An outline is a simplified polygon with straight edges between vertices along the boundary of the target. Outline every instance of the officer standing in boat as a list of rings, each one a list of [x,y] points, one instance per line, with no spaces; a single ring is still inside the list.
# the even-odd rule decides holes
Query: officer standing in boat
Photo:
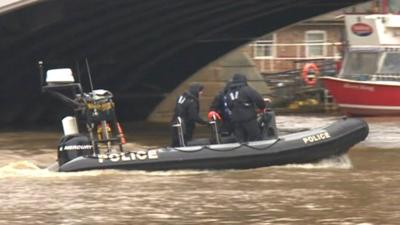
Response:
[[[233,78],[228,91],[227,96],[228,106],[232,113],[231,117],[234,128],[234,133],[236,138],[238,142],[245,142],[259,140],[261,139],[261,131],[257,121],[257,114],[256,110],[264,111],[266,106],[263,97],[255,90],[247,85],[247,79],[245,75],[239,74],[234,74]]]
[[[220,132],[221,136],[228,136],[232,134],[233,132],[233,125],[231,119],[232,112],[231,111],[228,106],[227,97],[228,99],[227,93],[229,89],[231,81],[228,81],[223,90],[219,92],[217,96],[214,98],[210,106],[208,116],[208,120],[211,120],[210,121],[215,119],[219,120],[220,126]]]
[[[194,129],[196,123],[205,125],[209,123],[200,117],[199,112],[200,107],[199,102],[199,97],[202,95],[203,85],[196,83],[190,85],[189,89],[177,98],[176,105],[173,117],[171,121],[173,125],[172,136],[172,146],[179,146],[186,145],[186,143],[192,139]]]

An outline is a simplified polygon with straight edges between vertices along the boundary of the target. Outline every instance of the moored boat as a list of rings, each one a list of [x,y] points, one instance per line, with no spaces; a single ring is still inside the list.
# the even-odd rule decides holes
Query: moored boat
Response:
[[[337,104],[344,113],[351,116],[400,116],[400,82],[380,81],[358,81],[340,78],[330,77],[322,77],[324,85],[334,97]]]
[[[400,116],[400,39],[398,35],[400,31],[400,15],[388,15],[345,15],[346,28],[349,45],[343,61],[343,66],[337,77],[320,77],[324,85],[328,90],[343,113],[352,116],[386,116],[391,115]]]

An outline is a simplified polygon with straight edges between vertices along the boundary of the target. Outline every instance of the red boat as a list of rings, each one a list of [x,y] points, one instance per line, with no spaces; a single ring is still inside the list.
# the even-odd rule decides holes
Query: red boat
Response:
[[[325,86],[334,98],[337,104],[343,113],[352,116],[400,116],[400,82],[370,81],[360,81],[331,77],[322,77]]]
[[[400,15],[348,15],[345,20],[349,45],[343,61],[343,66],[337,77],[320,77],[324,86],[328,90],[343,113],[353,116],[400,116]]]

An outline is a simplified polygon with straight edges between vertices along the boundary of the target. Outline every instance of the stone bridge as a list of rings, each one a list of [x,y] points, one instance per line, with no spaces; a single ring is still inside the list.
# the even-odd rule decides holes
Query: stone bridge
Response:
[[[50,98],[41,94],[37,61],[43,60],[46,69],[60,67],[71,67],[81,74],[83,86],[88,90],[87,78],[83,62],[86,57],[90,64],[95,87],[111,90],[116,97],[117,111],[122,120],[145,119],[163,99],[183,81],[187,79],[207,65],[229,52],[267,33],[304,19],[364,1],[362,0],[171,0],[3,0],[0,4],[0,96],[2,103],[0,110],[0,124],[20,124],[53,123],[63,115],[62,105]]]

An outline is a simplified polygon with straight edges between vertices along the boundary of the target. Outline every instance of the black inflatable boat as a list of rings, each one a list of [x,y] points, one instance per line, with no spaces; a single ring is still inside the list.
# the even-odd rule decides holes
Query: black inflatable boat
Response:
[[[126,151],[122,152],[92,155],[84,155],[69,159],[61,164],[58,169],[60,171],[77,171],[101,169],[145,170],[145,171],[168,170],[182,170],[186,169],[195,170],[240,169],[247,169],[277,165],[316,162],[323,159],[341,155],[345,153],[353,146],[366,138],[368,134],[369,130],[367,123],[360,119],[354,118],[343,118],[329,126],[302,132],[286,135],[273,139],[239,144],[239,143],[220,144],[216,145],[194,146],[174,148],[168,147],[163,148],[151,149],[144,151]],[[90,145],[75,145],[73,146],[64,146],[58,150],[69,153],[90,148]]]
[[[105,169],[144,170],[148,171],[163,170],[181,170],[185,169],[194,170],[239,169],[245,169],[286,164],[315,162],[327,158],[340,155],[348,151],[353,146],[366,138],[369,132],[367,123],[360,119],[341,119],[327,127],[281,136],[277,136],[274,113],[267,117],[265,112],[260,118],[259,124],[266,140],[244,143],[227,143],[219,140],[218,126],[214,120],[215,140],[210,141],[218,144],[198,144],[193,146],[177,147],[169,147],[141,150],[128,149],[124,146],[125,140],[122,130],[116,118],[112,93],[106,90],[92,90],[88,93],[84,93],[80,83],[76,83],[71,69],[67,68],[48,70],[44,81],[43,62],[38,62],[42,81],[42,91],[54,96],[73,108],[76,115],[63,118],[64,135],[58,146],[58,165],[57,170],[62,172]],[[186,144],[180,131],[180,142],[182,146]],[[90,72],[87,60],[86,62],[90,79]],[[178,131],[181,126],[177,126]]]

